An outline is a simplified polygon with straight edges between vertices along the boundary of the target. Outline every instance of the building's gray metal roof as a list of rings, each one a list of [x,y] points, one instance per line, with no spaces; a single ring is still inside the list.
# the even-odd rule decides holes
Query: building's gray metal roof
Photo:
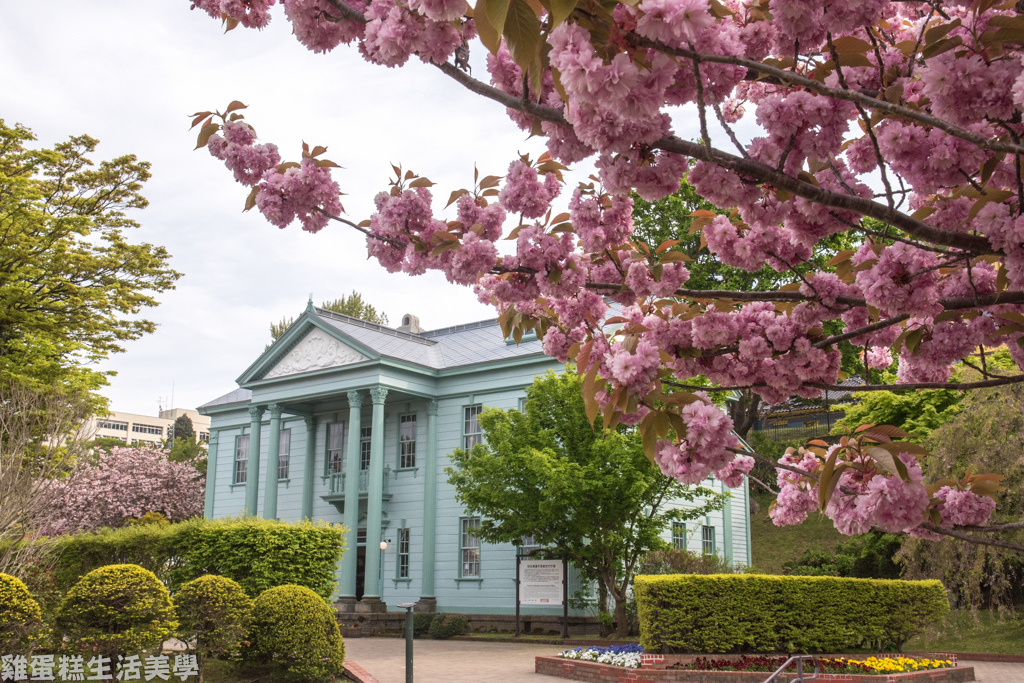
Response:
[[[252,392],[248,389],[238,388],[220,397],[199,406],[199,410],[226,405],[234,403],[247,402],[251,399]]]
[[[506,342],[496,319],[416,333],[401,331],[318,308],[315,313],[320,321],[382,356],[415,364],[435,370],[441,370],[531,356],[543,356],[542,342],[533,337],[518,344]],[[205,409],[246,402],[251,399],[252,391],[240,388],[200,406]]]
[[[507,343],[503,336],[498,322],[494,319],[418,333],[404,332],[320,309],[315,311],[322,321],[368,347],[383,356],[413,363],[434,369],[446,369],[475,364],[543,354],[541,341],[532,338],[519,344]]]

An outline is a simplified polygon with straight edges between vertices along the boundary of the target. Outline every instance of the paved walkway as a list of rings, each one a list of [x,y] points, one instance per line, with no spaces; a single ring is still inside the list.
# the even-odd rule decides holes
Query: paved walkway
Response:
[[[493,681],[503,683],[553,683],[561,679],[534,673],[534,656],[554,654],[563,649],[556,645],[547,645],[469,641],[450,641],[416,640],[414,647],[414,674],[416,683],[483,683]],[[346,657],[355,661],[382,683],[405,683],[405,640],[394,638],[351,638],[345,640]],[[963,662],[975,668],[976,680],[980,683],[1024,683],[1024,664],[976,662]]]
[[[556,645],[546,645],[468,641],[414,640],[414,676],[416,683],[479,683],[491,681],[506,683],[551,683],[560,679],[534,673],[534,656],[555,654],[563,649]],[[350,638],[345,640],[346,658],[351,658],[382,683],[405,683],[405,643],[401,638]]]
[[[1014,663],[997,663],[964,661],[962,665],[975,667],[976,680],[982,683],[1024,683],[1024,664]]]

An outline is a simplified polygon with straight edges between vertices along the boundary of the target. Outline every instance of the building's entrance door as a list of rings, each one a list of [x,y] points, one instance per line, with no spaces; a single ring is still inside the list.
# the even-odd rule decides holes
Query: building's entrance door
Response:
[[[365,545],[361,545],[357,547],[356,591],[356,598],[361,599],[365,591],[365,577],[366,549]]]

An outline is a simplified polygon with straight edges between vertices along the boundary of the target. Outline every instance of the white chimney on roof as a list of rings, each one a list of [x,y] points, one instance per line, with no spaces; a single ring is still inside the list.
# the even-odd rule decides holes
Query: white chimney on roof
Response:
[[[398,331],[406,332],[415,334],[420,333],[425,331],[420,325],[418,316],[410,314],[405,314],[402,318],[402,324],[398,329]]]

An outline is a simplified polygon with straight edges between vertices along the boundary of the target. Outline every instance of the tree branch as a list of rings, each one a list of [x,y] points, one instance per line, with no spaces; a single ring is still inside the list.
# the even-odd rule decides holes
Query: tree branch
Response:
[[[969,234],[939,229],[896,210],[868,199],[827,190],[784,173],[755,160],[732,155],[717,149],[671,136],[655,141],[651,147],[709,162],[747,177],[753,178],[816,203],[875,218],[929,243],[966,250],[977,256],[997,253],[986,238]],[[512,96],[482,82],[461,71],[451,64],[435,64],[440,70],[472,91],[518,111],[529,114],[545,121],[568,125],[561,111]]]
[[[926,382],[899,384],[853,385],[835,385],[818,382],[804,382],[802,386],[831,391],[840,391],[853,393],[879,391],[898,391],[918,389],[941,389],[957,391],[964,391],[1020,383],[1024,382],[1024,374],[974,382]],[[733,391],[748,389],[767,388],[771,386],[766,383],[758,383],[746,385],[711,387],[687,384],[664,378],[660,382],[674,387],[690,390],[709,392]]]
[[[691,49],[673,47],[632,33],[628,38],[637,45],[699,62],[711,62],[745,67],[749,70],[776,78],[782,86],[799,86],[828,97],[855,103],[902,118],[914,121],[928,127],[940,129],[952,136],[969,142],[982,149],[1013,154],[1024,154],[1024,146],[1010,142],[1006,142],[984,137],[926,113],[876,98],[861,91],[831,87],[821,82],[789,70],[764,64],[758,61],[732,55],[721,55],[701,53]]]
[[[959,531],[940,527],[930,523],[922,523],[921,528],[934,533],[948,536],[974,544],[1005,548],[1024,554],[1024,545],[1002,540],[976,536]]]

